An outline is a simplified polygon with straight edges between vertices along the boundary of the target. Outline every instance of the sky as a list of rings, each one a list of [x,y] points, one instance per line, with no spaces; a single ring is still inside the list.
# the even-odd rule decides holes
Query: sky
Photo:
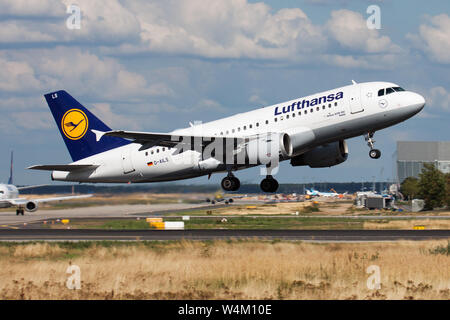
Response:
[[[0,181],[6,182],[9,174],[9,152],[15,150],[15,184],[37,184],[50,182],[49,173],[25,170],[33,164],[63,164],[72,162],[43,97],[45,93],[65,89],[113,129],[165,132],[189,126],[189,122],[211,120],[350,84],[352,81],[389,81],[421,94],[426,98],[426,107],[420,114],[396,126],[375,133],[376,147],[383,152],[379,161],[368,158],[368,148],[363,137],[349,138],[349,158],[345,163],[329,168],[291,167],[288,162],[282,163],[276,178],[282,183],[337,181],[341,182],[383,180],[393,180],[396,142],[400,140],[436,141],[450,139],[450,2],[441,0],[416,1],[400,0],[287,0],[281,1],[219,0],[103,0],[0,0],[0,163]],[[262,178],[258,167],[236,173],[243,183],[259,183]],[[380,8],[380,29],[368,29],[366,20],[372,15],[366,11],[371,4]],[[79,29],[73,27],[74,21],[66,10],[72,4],[81,9]],[[210,180],[203,177],[180,183],[219,183],[224,174],[214,174]]]

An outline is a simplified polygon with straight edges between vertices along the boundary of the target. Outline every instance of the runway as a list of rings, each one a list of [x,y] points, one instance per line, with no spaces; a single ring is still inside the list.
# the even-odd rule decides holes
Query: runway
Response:
[[[414,240],[450,239],[450,230],[235,230],[206,229],[186,230],[128,230],[66,229],[0,229],[0,241],[72,241],[95,240],[114,240],[123,241],[150,240],[154,241],[173,240],[208,240],[231,239],[292,240],[315,241],[330,241],[334,242],[345,241],[381,241]]]

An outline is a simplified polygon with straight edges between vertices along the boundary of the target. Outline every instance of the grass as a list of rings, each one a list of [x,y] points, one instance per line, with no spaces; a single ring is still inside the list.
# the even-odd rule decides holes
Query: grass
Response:
[[[261,217],[236,216],[232,217],[228,217],[224,219],[219,217],[201,218],[191,218],[185,222],[185,229],[362,229],[364,224],[364,220],[360,219],[332,218],[315,218],[295,217],[291,216],[287,217]],[[142,218],[139,220],[134,219],[104,220],[72,220],[69,225],[71,229],[149,229],[149,224]],[[48,223],[42,227],[57,228],[68,228],[59,223],[53,225]],[[179,216],[175,219],[165,218],[164,221],[180,221]]]
[[[185,241],[157,242],[131,242],[25,243],[0,243],[0,299],[446,299],[450,299],[450,257],[448,253],[448,241],[434,241],[414,242],[317,244],[297,242],[271,241],[230,240],[201,242]],[[71,263],[81,268],[81,290],[68,290],[65,285],[68,276],[65,271]],[[365,271],[370,264],[380,266],[381,290],[369,290],[366,285],[369,275]]]

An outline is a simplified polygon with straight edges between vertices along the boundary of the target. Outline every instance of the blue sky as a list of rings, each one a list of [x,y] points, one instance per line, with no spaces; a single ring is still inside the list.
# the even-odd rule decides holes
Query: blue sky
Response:
[[[207,121],[348,84],[353,79],[357,81],[391,81],[425,96],[428,104],[421,114],[399,125],[376,133],[376,145],[384,154],[377,162],[368,158],[368,149],[362,136],[349,140],[350,156],[345,163],[328,169],[293,168],[287,163],[283,163],[277,176],[280,182],[355,181],[392,178],[396,140],[449,140],[450,100],[450,2],[437,0],[421,1],[291,0],[262,2],[241,0],[225,1],[178,0],[158,1],[124,0],[97,1],[35,0],[24,2],[1,0],[0,5],[0,137],[0,181],[7,181],[10,149],[14,149],[16,184],[46,183],[50,181],[48,173],[30,172],[23,168],[35,164],[70,162],[70,158],[43,98],[44,93],[64,88],[116,130],[168,131],[187,126],[190,121]],[[75,2],[81,9],[81,30],[69,30],[66,26],[66,6]],[[367,6],[377,4],[381,10],[381,30],[369,30],[366,26]],[[238,172],[242,182],[260,183],[261,178],[258,168]],[[189,181],[193,183],[208,183],[207,177]],[[209,182],[219,182],[222,175],[215,175]]]

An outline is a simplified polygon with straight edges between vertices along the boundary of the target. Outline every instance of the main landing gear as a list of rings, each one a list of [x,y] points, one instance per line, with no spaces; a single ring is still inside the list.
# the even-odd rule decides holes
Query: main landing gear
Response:
[[[278,189],[279,185],[276,179],[274,179],[271,175],[267,175],[266,178],[261,181],[260,186],[262,190],[263,191],[269,193],[274,193]]]
[[[24,209],[23,208],[20,208],[16,209],[16,215],[22,215],[23,217],[24,213]]]
[[[238,178],[236,178],[231,172],[222,180],[221,184],[222,188],[226,191],[237,191],[240,187],[240,182]]]
[[[381,157],[381,151],[377,149],[374,149],[374,145],[375,141],[373,138],[374,132],[369,132],[369,133],[365,135],[365,140],[366,140],[368,145],[370,148],[369,154],[370,158],[375,159],[377,159]]]

